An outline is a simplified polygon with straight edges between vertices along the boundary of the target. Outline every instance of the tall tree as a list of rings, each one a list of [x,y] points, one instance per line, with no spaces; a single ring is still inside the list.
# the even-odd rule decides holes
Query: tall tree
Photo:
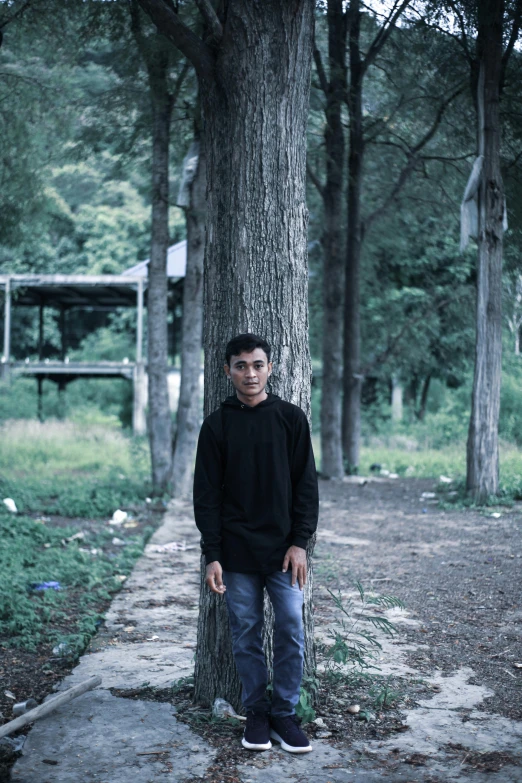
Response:
[[[185,209],[187,233],[187,260],[183,294],[180,390],[172,469],[172,493],[174,497],[187,495],[191,488],[192,470],[200,417],[200,375],[203,319],[203,295],[206,201],[206,164],[205,151],[198,117],[195,123],[194,139],[186,159],[184,175],[186,180],[177,203]]]
[[[349,61],[350,75],[347,100],[349,115],[349,129],[346,262],[345,271],[345,307],[343,360],[343,446],[345,459],[349,472],[358,470],[361,423],[361,393],[363,377],[361,367],[360,300],[361,256],[363,229],[361,202],[365,142],[363,123],[363,90],[364,80],[370,66],[376,59],[411,0],[395,0],[390,11],[365,53],[361,53],[361,29],[362,13],[360,0],[351,0],[347,9],[349,33]]]
[[[325,123],[324,136],[326,155],[326,178],[323,186],[309,165],[308,172],[323,198],[325,221],[322,240],[323,252],[323,319],[322,342],[321,445],[321,473],[323,477],[336,479],[344,476],[342,445],[342,360],[343,326],[344,234],[343,218],[344,193],[343,180],[345,156],[345,146],[342,114],[346,93],[346,46],[347,22],[342,0],[328,0],[327,9],[328,39],[328,75],[324,69],[320,49],[314,44],[314,58],[320,87],[325,97]]]
[[[168,391],[168,336],[167,332],[168,296],[167,259],[169,243],[169,154],[170,130],[172,111],[189,67],[187,62],[180,70],[172,87],[171,82],[172,48],[167,40],[158,32],[146,36],[142,28],[138,4],[132,0],[131,9],[133,30],[140,53],[146,65],[150,94],[152,114],[152,216],[150,261],[148,267],[147,306],[147,322],[148,350],[147,355],[149,414],[148,423],[152,469],[153,491],[158,494],[166,492],[169,487],[172,475],[172,431]]]
[[[231,0],[215,12],[209,0],[196,0],[209,32],[205,41],[195,35],[166,0],[139,0],[163,34],[192,61],[198,75],[204,119],[207,165],[207,235],[204,294],[205,414],[215,410],[227,392],[223,368],[225,342],[236,333],[248,331],[263,333],[274,347],[274,365],[273,390],[309,413],[311,368],[308,345],[307,290],[307,210],[305,200],[306,138],[313,27],[313,0],[266,0],[260,4],[244,0]],[[196,661],[196,699],[209,703],[219,694],[239,703],[239,690],[232,663],[227,616],[222,598],[202,589]],[[305,597],[305,673],[310,674],[315,667],[310,579]]]
[[[449,2],[448,7],[460,26],[459,43],[470,66],[472,90],[475,96],[477,116],[477,158],[465,195],[465,203],[475,197],[477,206],[477,241],[478,245],[475,355],[475,363],[471,413],[468,434],[466,487],[475,502],[482,503],[490,496],[499,493],[499,454],[498,433],[500,401],[502,346],[502,274],[505,203],[501,163],[501,125],[500,102],[505,81],[508,62],[519,35],[522,18],[522,0],[506,3],[502,0],[479,0],[478,4],[465,2]],[[470,44],[470,32],[476,34],[474,52]],[[504,47],[504,31],[507,27],[510,18],[506,47]]]

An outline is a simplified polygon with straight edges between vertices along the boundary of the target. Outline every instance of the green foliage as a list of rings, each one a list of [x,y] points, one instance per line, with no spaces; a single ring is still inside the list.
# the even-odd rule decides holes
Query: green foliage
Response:
[[[316,713],[313,707],[313,704],[316,699],[319,687],[319,682],[317,678],[313,677],[304,677],[301,685],[299,701],[295,709],[297,717],[300,718],[303,724],[311,722],[315,719]]]
[[[88,546],[98,550],[95,556],[88,550],[83,552],[76,539],[66,543],[66,539],[78,532],[73,528],[51,528],[42,523],[26,517],[13,515],[2,508],[0,512],[0,536],[2,543],[0,554],[0,634],[10,644],[33,650],[43,643],[65,642],[73,657],[79,654],[95,631],[101,616],[92,609],[93,604],[108,598],[122,586],[116,576],[129,574],[135,561],[140,555],[151,528],[142,535],[133,537],[129,544],[112,557],[104,555],[101,548],[113,534],[111,530],[89,535]],[[72,606],[76,610],[77,618],[73,632],[60,633],[60,624],[66,622],[66,613]],[[57,581],[63,586],[61,591],[48,590],[40,592],[33,591],[30,586],[45,581]]]
[[[395,597],[366,592],[360,582],[355,582],[359,601],[355,597],[343,598],[340,592],[336,594],[327,588],[337,610],[336,627],[329,632],[333,643],[323,645],[322,651],[325,661],[325,673],[327,677],[341,674],[344,678],[358,678],[362,675],[371,676],[369,670],[380,670],[374,662],[382,647],[373,629],[392,636],[396,631],[394,625],[384,616],[371,611],[374,607],[382,610],[404,607],[403,601]]]
[[[116,420],[105,417],[103,421],[93,426],[86,426],[86,422],[48,422],[44,424],[34,421],[5,422],[0,428],[0,490],[2,497],[11,496],[22,513],[56,514],[68,517],[110,517],[116,508],[142,502],[148,493],[149,459],[145,441],[127,438],[119,429]]]

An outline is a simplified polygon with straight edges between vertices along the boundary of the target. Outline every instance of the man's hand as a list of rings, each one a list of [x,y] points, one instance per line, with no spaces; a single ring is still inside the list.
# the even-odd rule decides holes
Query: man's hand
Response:
[[[222,568],[219,561],[213,561],[206,566],[206,583],[212,592],[219,594],[222,594],[226,591],[226,587],[223,583],[222,576]]]
[[[285,573],[288,569],[289,564],[291,564],[292,570],[292,586],[294,586],[297,578],[299,584],[299,588],[302,590],[306,582],[307,576],[307,569],[306,550],[300,547],[292,545],[287,551],[283,563],[282,571]]]

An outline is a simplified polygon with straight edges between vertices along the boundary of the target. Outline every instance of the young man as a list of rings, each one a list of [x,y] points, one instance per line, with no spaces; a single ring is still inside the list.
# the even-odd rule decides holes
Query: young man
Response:
[[[317,527],[318,507],[317,477],[307,418],[300,408],[266,391],[267,381],[272,371],[271,348],[265,340],[253,334],[240,334],[227,344],[224,370],[236,391],[218,409],[204,420],[199,437],[194,480],[194,507],[196,523],[202,535],[202,547],[206,560],[206,583],[213,592],[225,595],[229,612],[234,657],[243,688],[242,699],[248,716],[242,746],[252,750],[265,750],[271,747],[270,737],[280,742],[283,749],[297,754],[313,750],[295,715],[295,707],[299,699],[304,657],[304,642],[302,618],[303,588],[306,581],[306,544]],[[267,671],[262,641],[264,586],[268,592],[275,614],[272,700],[267,697]]]

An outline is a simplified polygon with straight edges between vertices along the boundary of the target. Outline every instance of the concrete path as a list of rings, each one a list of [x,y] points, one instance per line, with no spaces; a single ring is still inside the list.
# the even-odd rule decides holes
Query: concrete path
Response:
[[[21,783],[191,783],[198,779],[221,783],[221,778],[204,775],[218,752],[176,718],[175,708],[171,704],[120,698],[110,690],[128,691],[146,686],[163,689],[193,672],[199,583],[199,552],[198,537],[188,504],[177,504],[167,515],[127,582],[112,604],[103,629],[71,675],[60,684],[62,690],[95,674],[102,675],[103,685],[35,724],[28,737],[23,754],[13,769],[12,780]],[[458,754],[453,757],[447,750],[450,743],[481,753],[491,749],[516,755],[522,751],[522,724],[484,710],[484,700],[492,692],[473,681],[474,671],[463,666],[448,677],[435,670],[429,676],[415,669],[408,654],[427,645],[407,643],[402,635],[382,639],[381,673],[392,672],[410,682],[428,679],[437,694],[427,701],[420,700],[402,714],[409,730],[384,740],[355,742],[349,737],[337,737],[334,744],[314,738],[314,753],[294,758],[277,747],[264,754],[244,753],[244,760],[237,766],[237,783],[347,783],[372,783],[385,780],[395,783],[466,781],[470,783],[522,783],[522,767],[509,763],[492,775],[465,769]],[[330,550],[334,542],[337,552],[371,546],[369,538],[339,536],[323,521],[323,536],[318,545],[318,559]],[[412,629],[418,625],[418,618],[396,608],[387,614],[399,628]],[[157,548],[172,541],[185,542],[190,549],[162,554]],[[328,597],[318,578],[316,602],[319,608]],[[328,631],[324,619],[316,629],[319,638]],[[417,766],[410,760],[417,754],[429,760]]]

